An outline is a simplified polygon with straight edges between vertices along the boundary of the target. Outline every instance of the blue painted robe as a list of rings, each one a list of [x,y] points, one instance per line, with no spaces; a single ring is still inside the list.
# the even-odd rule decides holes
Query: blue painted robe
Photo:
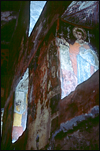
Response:
[[[94,66],[94,73],[98,68],[98,59],[94,51],[90,49],[85,49],[84,47],[80,47],[80,51],[78,55],[77,56],[77,74],[78,84],[79,84],[88,79],[88,77],[89,79],[91,75],[90,68],[91,70],[91,65]]]

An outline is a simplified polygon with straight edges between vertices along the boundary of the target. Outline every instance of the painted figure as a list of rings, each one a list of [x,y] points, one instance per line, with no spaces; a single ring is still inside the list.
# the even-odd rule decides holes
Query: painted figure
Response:
[[[86,39],[86,34],[85,30],[84,30],[81,28],[76,27],[73,29],[73,33],[74,35],[77,39],[73,45],[69,45],[70,48],[69,49],[70,57],[72,64],[74,72],[74,73],[77,77],[78,83],[79,84],[86,80],[98,69],[99,63],[98,59],[95,52],[91,49],[87,42],[83,41]]]
[[[75,75],[74,77],[74,73],[73,75],[71,71],[63,70],[62,71],[62,95],[63,97],[68,95],[71,91],[74,91],[76,86],[77,86],[77,79]]]
[[[76,27],[73,30],[73,34],[76,38],[77,39],[73,45],[69,44],[69,49],[67,46],[66,49],[62,47],[63,49],[59,50],[62,52],[60,53],[61,59],[61,85],[62,93],[61,98],[65,97],[66,96],[72,91],[74,91],[77,85],[83,82],[89,78],[90,78],[93,73],[98,70],[99,66],[99,63],[98,58],[94,50],[92,50],[87,42],[85,42],[86,37],[86,33],[84,29]],[[64,55],[64,51],[66,51],[65,55],[68,55],[65,57]],[[67,58],[65,59],[63,58]]]

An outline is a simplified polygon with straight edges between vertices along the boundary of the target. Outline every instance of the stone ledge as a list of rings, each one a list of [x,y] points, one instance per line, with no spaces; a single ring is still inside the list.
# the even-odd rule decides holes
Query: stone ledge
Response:
[[[52,138],[51,136],[50,143],[46,146],[48,146],[47,149],[48,150],[50,150],[55,149],[56,151],[55,146],[56,140],[63,140],[61,139],[65,137],[68,138],[66,137],[70,138],[66,135],[68,135],[80,129],[81,130],[83,128],[88,129],[89,125],[91,128],[90,123],[91,121],[92,125],[94,123],[96,124],[97,121],[99,124],[99,106],[97,105],[98,106],[94,106],[89,113],[86,113],[79,116],[77,116],[70,120],[64,123],[62,123],[60,124],[60,128],[53,133]],[[83,127],[84,125],[85,123],[85,127]]]
[[[61,131],[62,129],[64,133],[69,131],[70,130],[75,128],[73,127],[76,127],[81,123],[84,121],[88,121],[87,120],[96,118],[99,114],[99,106],[94,106],[91,110],[91,112],[87,114],[88,113],[80,115],[73,118],[69,121],[68,121],[65,123],[61,123],[60,125]]]
[[[59,106],[59,126],[62,123],[67,121],[70,120],[76,116],[78,116],[89,112],[93,106],[99,105],[99,70],[95,72],[89,79],[84,82],[80,84],[76,87],[75,91],[72,92],[66,97],[61,100]]]

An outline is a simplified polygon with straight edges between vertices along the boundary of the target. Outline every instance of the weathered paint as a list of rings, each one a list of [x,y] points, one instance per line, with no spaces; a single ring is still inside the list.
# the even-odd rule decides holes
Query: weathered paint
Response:
[[[26,34],[24,40],[23,38],[25,30],[27,34],[27,29],[23,27],[24,31],[20,35],[20,30],[17,29],[14,35],[16,37],[20,36],[19,39],[13,38],[11,45],[12,54],[14,54],[10,56],[10,60],[13,55],[13,65],[11,59],[10,66],[11,70],[10,71],[10,75],[8,75],[7,87],[6,92],[6,99],[4,121],[4,130],[2,139],[3,149],[9,149],[11,144],[11,133],[13,117],[12,119],[11,115],[13,115],[12,109],[13,105],[13,100],[9,110],[8,108],[11,97],[18,83],[28,66],[29,66],[29,80],[28,103],[28,116],[27,129],[25,132],[13,146],[13,149],[37,149],[36,144],[36,138],[39,134],[39,150],[46,146],[49,142],[49,138],[52,136],[52,132],[56,131],[56,126],[59,127],[59,117],[62,116],[62,120],[67,120],[73,117],[74,111],[76,108],[76,115],[85,112],[93,106],[98,103],[98,89],[96,91],[93,85],[92,93],[87,93],[94,96],[88,100],[88,94],[85,101],[89,101],[88,106],[84,102],[83,91],[79,95],[78,90],[75,96],[75,101],[79,100],[79,104],[75,106],[75,105],[71,99],[75,93],[71,94],[68,101],[68,96],[65,101],[61,99],[62,103],[62,107],[60,101],[61,90],[60,79],[60,63],[59,50],[59,46],[56,42],[56,37],[55,39],[56,32],[59,32],[61,27],[59,23],[59,28],[57,27],[58,31],[56,31],[56,22],[55,22],[67,7],[71,1],[66,2],[62,1],[60,3],[56,2],[48,2],[48,4],[37,23],[31,35],[28,40]],[[65,111],[66,106],[65,106],[69,101],[69,108],[67,108],[67,115]],[[22,13],[22,18],[25,17],[25,13],[26,12]],[[24,41],[25,47],[23,47],[23,41]],[[27,9],[25,9],[27,6],[23,9],[30,11]],[[95,80],[91,83],[95,83]],[[82,104],[81,102],[82,98],[83,100]],[[84,109],[83,106],[87,106]],[[27,16],[25,19],[28,20]],[[22,54],[21,50],[24,51]],[[8,127],[5,126],[8,124]],[[43,21],[46,19],[44,23]],[[17,46],[18,40],[19,42]],[[86,88],[88,84],[87,82]],[[58,113],[64,114],[62,115]],[[51,25],[55,24],[54,26]],[[22,48],[21,45],[19,45],[22,44]],[[95,93],[93,92],[95,90]],[[63,40],[62,41],[64,44]],[[17,58],[16,56],[17,53]],[[72,110],[73,107],[73,112]],[[7,138],[6,136],[7,133]]]

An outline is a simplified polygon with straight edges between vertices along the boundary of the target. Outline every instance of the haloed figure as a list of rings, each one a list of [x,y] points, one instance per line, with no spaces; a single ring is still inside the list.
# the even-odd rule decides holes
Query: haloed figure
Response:
[[[70,61],[69,62],[69,66],[67,69],[68,63],[67,61],[66,68],[66,69],[61,68],[61,84],[62,94],[62,98],[66,96],[72,91],[74,91],[77,85],[83,82],[89,78],[93,73],[97,71],[99,67],[99,63],[98,58],[94,50],[90,48],[89,44],[86,42],[85,41],[87,35],[86,34],[85,30],[81,28],[75,27],[73,30],[73,34],[77,40],[75,41],[73,45],[71,44],[69,44],[69,48],[70,49],[66,48],[66,51],[70,53],[65,53],[67,54]]]
[[[21,104],[21,100],[17,100],[16,105],[16,109],[19,113],[20,112]]]
[[[75,27],[73,30],[73,34],[77,39],[73,45],[69,45],[70,48],[69,49],[70,57],[72,64],[74,72],[74,73],[77,77],[78,84],[79,84],[86,80],[98,69],[99,63],[98,59],[95,52],[90,47],[88,43],[84,41],[86,38],[86,34],[85,30],[84,30],[81,28]]]

